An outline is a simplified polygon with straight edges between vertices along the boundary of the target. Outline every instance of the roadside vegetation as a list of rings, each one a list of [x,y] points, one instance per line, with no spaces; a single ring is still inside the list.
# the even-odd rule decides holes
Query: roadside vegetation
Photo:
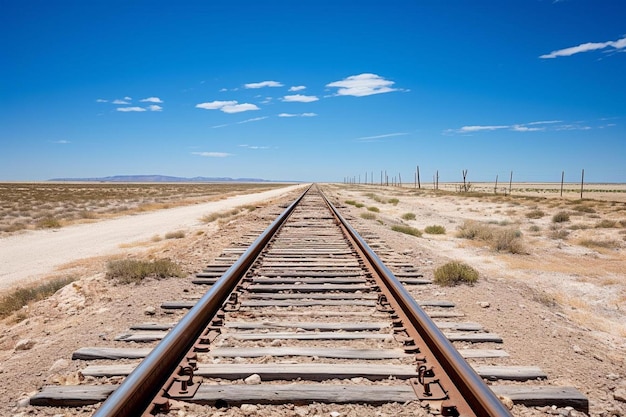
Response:
[[[451,261],[435,269],[434,274],[434,283],[443,286],[455,286],[461,284],[465,284],[472,285],[478,281],[479,275],[475,269],[465,263],[457,261]]]
[[[77,279],[74,277],[67,277],[48,281],[38,284],[26,287],[16,289],[1,298],[0,299],[0,319],[5,318],[18,311],[30,303],[42,300],[52,295],[57,291]]]
[[[411,221],[409,220],[414,220],[416,219],[416,215],[414,213],[410,212],[402,215],[401,218],[404,220]]]
[[[73,223],[186,205],[201,202],[213,201],[244,193],[257,192],[283,187],[283,184],[261,183],[183,183],[179,184],[163,183],[130,184],[126,183],[0,183],[0,236],[26,230],[49,228],[56,228]]]
[[[506,228],[496,227],[475,221],[466,221],[458,228],[457,237],[472,240],[478,240],[486,242],[494,250],[501,252],[506,252],[514,254],[521,254],[526,253],[522,240],[522,235],[519,230],[512,228]]]
[[[412,227],[404,225],[393,225],[392,227],[391,225],[391,230],[402,233],[418,237],[422,237],[422,233],[419,229]]]
[[[430,234],[445,234],[446,232],[446,230],[444,226],[437,225],[433,225],[431,226],[427,226],[424,230],[425,233]]]
[[[129,259],[122,259],[120,260],[114,260],[107,263],[107,267],[106,278],[114,280],[117,284],[128,284],[133,283],[138,284],[144,279],[150,277],[159,279],[171,277],[185,277],[184,273],[181,267],[177,264],[168,259],[159,259],[152,261],[145,261]]]
[[[374,213],[370,212],[362,212],[360,215],[361,218],[369,220],[374,220],[376,219],[376,215]]]

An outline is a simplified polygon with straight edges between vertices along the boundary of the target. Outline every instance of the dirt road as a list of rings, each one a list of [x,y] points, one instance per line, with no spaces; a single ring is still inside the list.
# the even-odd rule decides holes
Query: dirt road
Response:
[[[148,240],[154,236],[180,230],[186,231],[201,226],[200,218],[205,215],[230,209],[242,205],[251,204],[274,198],[304,185],[296,185],[263,192],[236,196],[218,201],[187,206],[134,215],[88,224],[73,225],[60,229],[30,231],[23,234],[0,239],[0,291],[18,284],[33,281],[53,272],[60,266],[80,259],[97,256],[112,255],[128,250],[119,247],[123,244]]]

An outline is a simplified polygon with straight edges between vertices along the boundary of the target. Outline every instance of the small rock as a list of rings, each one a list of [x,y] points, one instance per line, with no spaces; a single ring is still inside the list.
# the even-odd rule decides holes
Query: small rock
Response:
[[[20,398],[22,399],[18,400],[16,405],[18,408],[22,408],[27,407],[30,405],[30,398],[28,397],[24,397],[26,398]]]
[[[144,309],[144,314],[150,316],[152,316],[156,314],[156,308],[152,306],[149,306]]]
[[[330,411],[330,416],[333,417],[338,417],[342,414],[341,413],[336,411],[332,411],[331,413]]]
[[[297,407],[294,407],[294,412],[297,416],[302,417],[306,416],[309,414],[309,410],[308,407],[299,406],[295,406]]]
[[[107,340],[106,334],[100,334],[98,335],[99,339],[103,340]]]
[[[611,373],[606,375],[607,379],[614,381],[620,379],[620,375],[619,374]]]
[[[278,339],[273,340],[270,344],[270,346],[274,347],[278,347],[282,346],[282,342]]]
[[[240,407],[240,409],[244,415],[250,415],[256,413],[258,410],[258,406],[257,406],[253,404],[242,404]]]
[[[488,308],[490,307],[490,303],[485,301],[481,302],[479,302],[478,305],[482,308]]]
[[[63,369],[66,369],[69,365],[69,361],[65,359],[59,359],[50,367],[49,371],[52,372],[57,372]]]
[[[17,342],[15,346],[15,350],[17,351],[22,350],[30,350],[35,345],[35,341],[28,339],[22,339]]]
[[[499,400],[510,410],[512,410],[514,405],[513,401],[508,397],[504,396],[498,396]]]
[[[575,353],[581,354],[583,353],[583,349],[579,346],[577,345],[573,345],[572,348]]]
[[[245,384],[252,385],[256,385],[261,384],[262,381],[260,376],[258,374],[254,374],[244,379]]]
[[[626,388],[617,388],[613,393],[613,397],[616,401],[625,402],[626,404]]]

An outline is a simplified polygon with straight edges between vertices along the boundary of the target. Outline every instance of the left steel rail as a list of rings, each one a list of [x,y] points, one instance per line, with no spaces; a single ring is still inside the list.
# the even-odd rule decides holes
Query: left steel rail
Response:
[[[108,398],[92,417],[134,417],[146,414],[152,407],[155,399],[162,395],[164,387],[191,350],[198,339],[218,312],[233,290],[267,244],[289,217],[295,208],[310,188],[309,187],[267,228],[183,318]]]

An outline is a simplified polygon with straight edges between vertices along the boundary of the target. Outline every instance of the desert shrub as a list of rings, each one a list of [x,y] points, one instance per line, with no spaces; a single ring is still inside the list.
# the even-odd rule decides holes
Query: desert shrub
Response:
[[[620,243],[615,240],[600,240],[588,239],[584,239],[579,242],[580,245],[591,248],[597,248],[614,249],[620,247]]]
[[[408,221],[409,220],[414,220],[416,217],[417,216],[413,213],[409,212],[402,215],[401,218]]]
[[[206,215],[201,218],[201,222],[202,221],[206,223],[210,223],[220,219],[232,216],[239,214],[240,210],[236,208],[237,209],[234,209],[222,212],[217,212]]]
[[[540,227],[536,225],[533,225],[529,227],[529,231],[534,232],[540,232],[541,230],[541,228]]]
[[[185,237],[185,232],[183,231],[177,231],[173,232],[169,232],[165,234],[165,239],[180,239]]]
[[[354,205],[352,206],[356,205],[356,201],[352,200],[346,200],[345,203],[349,205]]]
[[[605,220],[602,220],[595,225],[595,228],[612,228],[617,227],[617,223],[616,221],[604,219]]]
[[[125,284],[141,282],[144,278],[151,277],[157,278],[178,277],[183,277],[184,275],[180,266],[168,259],[159,259],[152,261],[144,261],[128,259],[109,261],[107,267],[106,278],[113,279],[118,283]]]
[[[354,205],[356,206],[354,207],[361,208],[365,206],[363,203],[358,202]]]
[[[46,216],[36,222],[36,226],[39,228],[60,228],[61,226],[60,222],[58,220],[51,216]]]
[[[395,206],[399,203],[400,200],[396,198],[392,198],[388,200],[388,204],[389,203]]]
[[[431,226],[427,226],[424,230],[425,233],[430,234],[445,234],[446,232],[446,230],[444,226],[437,225],[433,225]]]
[[[6,295],[0,298],[0,318],[4,318],[32,302],[42,300],[53,294],[61,288],[76,280],[74,277],[67,277],[49,281],[36,285],[24,288],[18,288]]]
[[[360,215],[361,218],[369,220],[373,220],[376,219],[376,215],[374,213],[368,212],[362,212]]]
[[[536,209],[526,213],[526,217],[530,219],[537,219],[541,218],[545,216],[545,214],[542,210]]]
[[[464,263],[456,261],[452,261],[437,268],[434,272],[434,283],[443,286],[455,286],[464,283],[472,285],[478,280],[479,276],[478,272],[470,266]]]
[[[379,208],[374,206],[369,206],[371,207],[367,207],[367,210],[372,212],[376,212],[376,213],[380,212]]]
[[[506,229],[504,230],[500,230],[494,233],[494,238],[492,242],[492,246],[496,251],[501,252],[508,252],[514,254],[519,254],[525,252],[523,245],[521,241],[521,234],[518,230],[512,229]]]
[[[582,205],[578,205],[572,208],[575,211],[585,213],[596,213],[596,210],[591,207]]]
[[[554,225],[549,229],[551,229],[550,236],[552,239],[565,239],[569,236],[570,232],[567,230],[562,228],[555,225]]]
[[[392,225],[391,230],[402,233],[407,234],[418,237],[421,237],[422,235],[421,231],[418,229],[413,227],[402,225]]]
[[[486,225],[480,223],[475,221],[467,220],[458,229],[457,233],[457,237],[473,240],[474,239],[485,240],[489,240],[493,237],[493,232],[491,228]]]
[[[552,217],[552,222],[555,223],[557,223],[566,222],[570,220],[570,215],[566,212],[562,211],[557,213]]]

